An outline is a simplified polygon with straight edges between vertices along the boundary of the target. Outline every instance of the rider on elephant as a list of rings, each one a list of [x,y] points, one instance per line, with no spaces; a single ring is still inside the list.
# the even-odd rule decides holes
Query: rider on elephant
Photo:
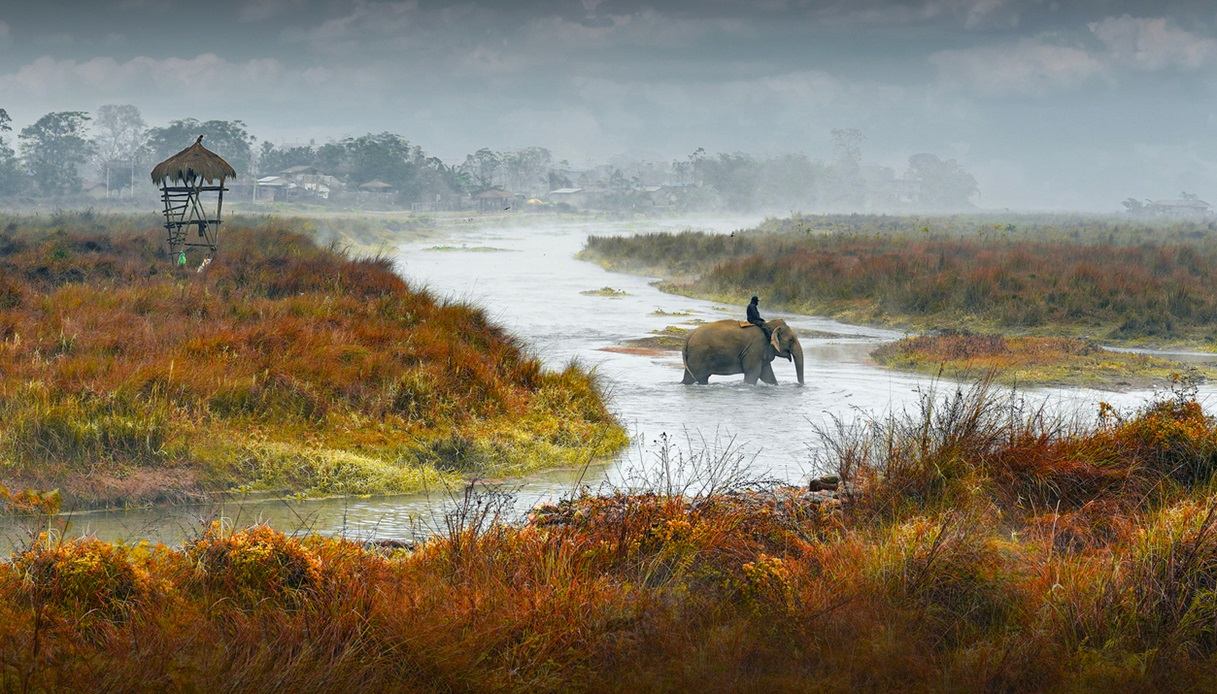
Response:
[[[765,335],[766,340],[770,340],[771,332],[767,325],[765,320],[760,316],[758,307],[759,303],[758,297],[753,295],[747,309],[747,322],[754,324],[761,328]]]

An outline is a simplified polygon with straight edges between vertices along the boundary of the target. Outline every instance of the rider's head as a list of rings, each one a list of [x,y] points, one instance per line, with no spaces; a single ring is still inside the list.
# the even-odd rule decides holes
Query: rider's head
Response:
[[[755,295],[751,297],[751,303],[754,304],[758,304],[759,300],[757,296],[756,297]]]

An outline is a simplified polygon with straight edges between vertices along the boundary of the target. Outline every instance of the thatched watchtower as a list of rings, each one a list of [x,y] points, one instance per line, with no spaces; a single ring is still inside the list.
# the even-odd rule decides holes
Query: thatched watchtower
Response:
[[[185,265],[187,248],[203,248],[210,259],[217,252],[225,179],[235,177],[235,170],[222,157],[202,146],[201,134],[194,144],[157,165],[151,172],[152,181],[161,188],[169,250],[175,265]]]

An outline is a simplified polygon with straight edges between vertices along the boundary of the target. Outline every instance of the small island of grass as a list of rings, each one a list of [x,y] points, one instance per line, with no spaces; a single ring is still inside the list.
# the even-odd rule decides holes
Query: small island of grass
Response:
[[[990,372],[997,381],[1009,384],[1036,385],[1070,385],[1094,387],[1130,387],[1164,383],[1189,367],[1162,357],[1107,350],[1091,341],[1075,338],[1021,336],[1015,337],[990,334],[955,334],[913,336],[883,345],[871,353],[878,363],[888,367],[942,375],[953,378],[964,378]],[[1212,367],[1193,368],[1197,375],[1210,375]]]
[[[612,298],[620,298],[629,296],[627,291],[606,286],[601,288],[581,291],[580,294],[586,296],[590,296]]]

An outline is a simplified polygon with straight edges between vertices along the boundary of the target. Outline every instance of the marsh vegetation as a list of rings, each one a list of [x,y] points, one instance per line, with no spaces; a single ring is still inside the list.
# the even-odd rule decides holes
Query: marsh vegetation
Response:
[[[850,215],[770,219],[755,228],[724,234],[687,232],[590,237],[581,256],[611,269],[660,274],[665,291],[741,304],[752,294],[762,295],[765,306],[837,318],[849,322],[899,327],[913,331],[959,332],[963,335],[916,338],[876,352],[881,364],[957,375],[976,374],[992,366],[1006,382],[1120,386],[1159,382],[1184,367],[1168,358],[1104,353],[1094,341],[1125,345],[1174,346],[1213,351],[1217,343],[1217,292],[1209,280],[1217,271],[1217,235],[1211,223],[1160,224],[1095,217],[1014,216],[900,217]]]
[[[589,238],[583,257],[615,269],[656,271],[671,279],[667,289],[738,302],[756,292],[770,306],[863,322],[914,327],[938,326],[976,330],[981,327],[1035,334],[1086,333],[1100,339],[1206,343],[1217,341],[1217,290],[1209,280],[1217,270],[1217,235],[1211,225],[1190,223],[1159,226],[1100,218],[1070,217],[963,217],[929,218],[850,215],[802,217],[768,221],[756,228],[727,234],[689,232]]]
[[[523,527],[500,522],[501,497],[471,493],[455,501],[442,534],[415,548],[385,549],[334,538],[286,536],[265,526],[235,530],[217,525],[178,548],[129,546],[41,535],[0,569],[0,685],[71,689],[125,683],[204,689],[229,683],[317,690],[348,685],[394,690],[607,688],[625,690],[743,687],[852,689],[1067,690],[1123,687],[1186,691],[1214,676],[1211,587],[1217,579],[1217,501],[1211,483],[1217,456],[1217,426],[1184,386],[1127,416],[1102,407],[1097,417],[1057,416],[983,385],[956,393],[926,394],[919,407],[888,417],[823,429],[824,458],[840,479],[828,492],[758,486],[711,461],[698,485],[655,478],[650,487],[606,496],[577,496],[537,511]]]
[[[475,307],[437,299],[402,280],[386,257],[352,257],[337,246],[320,247],[286,222],[270,219],[226,231],[223,254],[204,270],[175,271],[159,252],[159,232],[126,218],[69,217],[0,219],[0,481],[11,487],[58,488],[74,503],[108,505],[191,498],[212,491],[239,488],[310,494],[368,494],[411,491],[474,474],[500,474],[548,465],[577,465],[620,448],[627,437],[606,409],[592,377],[577,365],[550,372]]]

